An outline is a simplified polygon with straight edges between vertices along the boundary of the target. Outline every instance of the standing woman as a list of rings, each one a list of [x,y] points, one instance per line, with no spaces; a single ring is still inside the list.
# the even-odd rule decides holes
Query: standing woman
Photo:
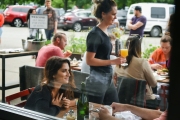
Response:
[[[31,28],[29,28],[29,36],[29,37],[27,38],[32,39],[36,37],[37,29]],[[36,14],[36,9],[29,9],[28,13],[27,14],[27,22],[29,27],[31,26],[29,26],[30,24],[30,14]]]
[[[2,31],[2,27],[4,23],[4,15],[0,13],[0,45],[1,43],[1,39]]]
[[[112,78],[112,69],[111,65],[118,65],[125,61],[125,59],[118,58],[111,60],[110,59],[110,55],[112,51],[112,45],[110,39],[108,35],[108,31],[107,30],[108,26],[112,25],[116,17],[117,10],[117,6],[114,0],[92,0],[96,7],[94,9],[94,14],[97,19],[99,19],[99,24],[90,31],[87,37],[87,42],[86,40],[87,48],[86,61],[87,63],[90,67],[90,75],[88,79],[86,81],[86,89],[89,94],[90,94],[89,99],[90,102],[94,102],[96,103],[109,105],[113,102],[119,102],[117,92],[113,83]]]

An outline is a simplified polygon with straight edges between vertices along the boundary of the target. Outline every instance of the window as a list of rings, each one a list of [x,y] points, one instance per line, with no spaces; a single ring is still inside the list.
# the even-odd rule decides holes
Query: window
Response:
[[[30,8],[24,8],[26,7],[22,8],[21,7],[21,12],[26,13],[27,13]]]
[[[173,7],[169,7],[169,13],[170,15],[174,13],[175,12],[175,8]]]
[[[151,7],[151,17],[154,18],[165,18],[166,16],[165,17],[166,12],[165,14],[165,8],[163,7]]]
[[[78,13],[77,12],[77,16],[82,17],[89,17],[88,13],[82,12]]]
[[[130,9],[129,15],[130,14],[134,14],[135,5],[134,7],[133,5]]]
[[[21,11],[20,10],[20,9],[21,8],[16,7],[12,8],[12,11],[17,12]]]

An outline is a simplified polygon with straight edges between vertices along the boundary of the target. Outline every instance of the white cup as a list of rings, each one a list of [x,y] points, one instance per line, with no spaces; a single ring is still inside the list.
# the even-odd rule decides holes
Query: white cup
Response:
[[[104,105],[104,107],[108,109],[111,115],[112,115],[113,109],[112,111],[112,107],[108,105]]]

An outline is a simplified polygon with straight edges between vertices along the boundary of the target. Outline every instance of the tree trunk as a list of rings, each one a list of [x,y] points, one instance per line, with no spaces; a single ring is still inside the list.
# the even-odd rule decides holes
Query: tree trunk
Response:
[[[68,1],[69,0],[63,0],[64,4],[64,8],[65,12],[67,11]]]

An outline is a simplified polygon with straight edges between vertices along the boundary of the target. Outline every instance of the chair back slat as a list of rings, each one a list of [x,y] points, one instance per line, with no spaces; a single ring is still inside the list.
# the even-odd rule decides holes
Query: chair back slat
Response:
[[[146,86],[146,81],[144,80],[138,80],[131,78],[120,76],[119,78],[118,76],[117,83],[117,89],[119,98],[119,102],[122,103],[126,104],[130,104],[138,106],[143,107],[145,106],[145,102]]]
[[[28,89],[21,91],[17,93],[10,95],[6,97],[6,103],[7,101],[9,105],[11,103],[9,102],[18,98],[20,98],[24,96],[28,96],[30,93]]]

